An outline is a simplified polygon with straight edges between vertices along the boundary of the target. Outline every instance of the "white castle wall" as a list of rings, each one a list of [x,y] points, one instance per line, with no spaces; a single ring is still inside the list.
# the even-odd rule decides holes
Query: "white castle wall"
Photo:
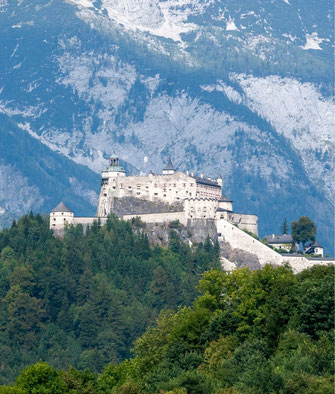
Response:
[[[189,198],[184,200],[184,208],[186,215],[189,219],[206,219],[211,218],[211,219],[215,218],[216,210],[218,206],[218,200],[214,199]]]
[[[50,229],[55,230],[63,229],[64,228],[66,224],[73,224],[74,220],[74,213],[72,212],[51,212],[50,215]]]
[[[123,218],[125,220],[129,220],[133,218],[138,217],[144,222],[149,223],[159,223],[170,222],[174,221],[179,220],[179,222],[185,226],[187,225],[187,219],[184,211],[182,212],[172,212],[162,213],[144,214],[124,215]]]
[[[287,262],[290,264],[294,272],[298,272],[317,264],[322,264],[321,260],[309,260],[304,257],[290,257],[286,256],[284,257],[238,228],[227,221],[223,219],[218,219],[216,223],[218,234],[222,236],[226,242],[228,242],[233,249],[241,249],[257,256],[262,267],[267,264],[282,265]],[[222,262],[224,268],[230,271],[232,267],[229,261],[229,265],[225,258]],[[325,260],[325,264],[335,264],[334,261]]]
[[[238,226],[241,230],[245,229],[257,235],[258,235],[258,217],[257,215],[247,214],[233,213],[231,219],[232,222]]]
[[[107,219],[106,217],[100,217],[102,218],[94,217],[74,217],[73,224],[80,224],[88,226],[86,225],[91,225],[95,222],[98,222],[100,219],[100,222],[102,225],[106,223]]]
[[[197,183],[195,178],[179,171],[169,174],[163,174],[155,175],[151,174],[147,176],[127,176],[123,173],[111,172],[106,171],[102,173],[102,184],[98,204],[97,216],[107,216],[111,211],[113,197],[121,198],[125,196],[130,196],[151,201],[162,201],[166,203],[183,202],[184,199],[197,197],[201,198],[218,200],[221,195],[221,187],[215,186],[208,184]]]

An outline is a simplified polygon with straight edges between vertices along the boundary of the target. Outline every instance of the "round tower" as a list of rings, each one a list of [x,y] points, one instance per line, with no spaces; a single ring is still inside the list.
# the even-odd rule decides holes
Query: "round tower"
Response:
[[[55,230],[63,230],[65,226],[65,224],[73,224],[74,220],[74,212],[72,211],[61,201],[50,213],[50,229]]]

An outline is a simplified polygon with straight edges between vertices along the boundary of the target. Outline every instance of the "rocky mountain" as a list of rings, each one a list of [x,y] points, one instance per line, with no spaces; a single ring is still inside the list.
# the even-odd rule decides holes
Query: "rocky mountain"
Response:
[[[284,217],[291,221],[302,215],[310,216],[317,224],[319,241],[332,254],[334,200],[333,160],[334,148],[334,110],[332,98],[333,6],[330,1],[276,0],[269,1],[167,0],[78,0],[58,1],[0,0],[1,47],[0,108],[2,115],[1,138],[0,223],[5,224],[12,218],[30,209],[47,212],[62,198],[79,214],[94,214],[99,182],[98,174],[113,151],[123,158],[131,171],[159,171],[170,154],[177,167],[212,176],[222,173],[224,181],[224,192],[233,199],[236,210],[258,214],[260,234],[278,232]]]

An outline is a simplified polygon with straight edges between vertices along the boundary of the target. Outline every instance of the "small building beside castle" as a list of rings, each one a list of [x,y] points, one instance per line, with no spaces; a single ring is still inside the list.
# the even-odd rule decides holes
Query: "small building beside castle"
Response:
[[[264,236],[264,238],[270,246],[271,246],[279,250],[281,250],[289,252],[292,250],[296,250],[298,246],[294,245],[292,236],[289,234],[280,234],[282,235],[270,234],[272,235],[268,235]]]
[[[96,217],[86,218],[79,218],[74,216],[73,212],[61,202],[50,214],[50,227],[58,231],[64,228],[65,223],[88,225],[99,218],[101,223],[105,222],[108,215],[113,213],[124,219],[129,219],[138,216],[146,223],[160,223],[178,220],[186,226],[189,220],[217,220],[224,219],[235,225],[241,229],[245,229],[258,235],[258,219],[257,215],[236,213],[233,210],[233,201],[222,194],[222,179],[220,175],[215,179],[207,178],[202,175],[198,176],[188,171],[185,173],[175,168],[170,159],[160,174],[150,173],[144,176],[128,176],[124,168],[120,165],[118,156],[112,155],[109,160],[109,166],[102,172],[101,183],[101,188],[99,196]]]
[[[311,254],[323,257],[324,253],[324,250],[322,246],[315,240],[314,242],[310,242],[305,245],[304,248],[304,253],[307,254]]]

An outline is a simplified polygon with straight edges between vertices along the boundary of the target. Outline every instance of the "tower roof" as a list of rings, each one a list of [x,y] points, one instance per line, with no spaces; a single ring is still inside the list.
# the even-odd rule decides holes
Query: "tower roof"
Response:
[[[69,212],[73,213],[73,211],[71,211],[62,201],[50,212]]]
[[[111,172],[126,172],[124,168],[120,166],[108,166],[106,170],[104,171]]]
[[[228,198],[224,195],[222,194],[219,200],[219,202],[233,202],[232,200]]]
[[[165,168],[162,169],[164,170],[175,170],[174,165],[173,165],[170,157],[169,160],[165,167]]]
[[[288,244],[293,243],[293,239],[291,235],[289,234],[277,235],[273,234],[271,235],[265,235],[264,237],[268,243],[273,244]]]
[[[114,153],[110,156],[109,161],[109,165],[106,169],[105,171],[110,172],[121,172],[125,173],[126,172],[123,167],[120,166],[119,161],[119,157]]]

